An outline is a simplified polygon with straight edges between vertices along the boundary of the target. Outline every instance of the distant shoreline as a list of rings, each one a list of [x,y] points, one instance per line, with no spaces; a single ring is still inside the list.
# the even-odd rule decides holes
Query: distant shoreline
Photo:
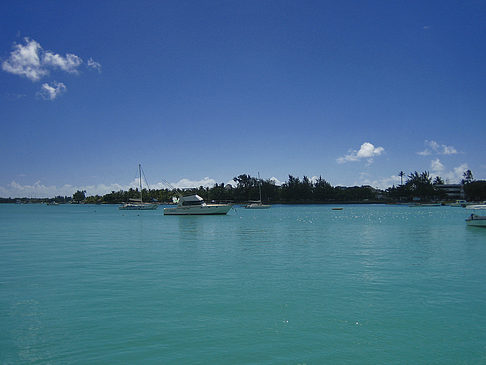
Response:
[[[373,200],[368,201],[334,201],[330,202],[314,201],[297,201],[285,202],[281,201],[273,202],[264,202],[265,204],[278,205],[402,205],[435,203],[445,205],[450,202],[419,201],[421,202],[413,201],[395,201]],[[0,198],[0,204],[13,204],[17,205],[34,204],[47,205],[51,204],[50,199],[39,199],[34,201],[19,199],[8,199]],[[91,203],[81,202],[77,203],[71,202],[65,203],[56,203],[56,205],[111,205],[116,206],[122,204],[122,202],[118,203]],[[246,205],[248,202],[233,202],[234,205]],[[162,205],[173,205],[175,203],[165,202],[155,204]]]

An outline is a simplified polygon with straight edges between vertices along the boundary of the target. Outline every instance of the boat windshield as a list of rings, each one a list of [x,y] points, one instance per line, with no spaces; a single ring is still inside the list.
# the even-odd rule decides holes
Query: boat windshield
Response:
[[[203,203],[202,199],[201,201],[183,201],[182,204],[184,206],[195,206],[202,205]]]

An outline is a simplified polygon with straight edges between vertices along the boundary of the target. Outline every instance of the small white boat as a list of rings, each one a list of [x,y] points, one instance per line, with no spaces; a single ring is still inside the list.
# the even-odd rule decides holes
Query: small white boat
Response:
[[[478,204],[471,204],[466,206],[466,209],[472,209],[476,210],[481,209],[486,209],[486,202],[483,201],[482,203]]]
[[[142,201],[138,199],[130,199],[130,202],[126,203],[119,207],[120,210],[156,210],[158,206],[157,204],[151,203],[145,203]]]
[[[169,208],[164,208],[164,215],[224,215],[228,213],[232,206],[231,204],[206,204],[202,198],[198,195],[190,195],[190,196],[179,197],[178,206]]]
[[[486,227],[486,216],[480,216],[475,214],[471,214],[471,216],[465,220],[468,226],[485,227]]]
[[[119,207],[120,210],[153,210],[157,209],[158,205],[153,203],[145,203],[143,202],[142,191],[142,171],[140,163],[139,165],[139,182],[140,198],[134,199],[129,199],[129,202],[126,203]]]
[[[251,201],[244,207],[247,209],[267,209],[271,207],[271,205],[265,204],[262,203],[261,185],[260,176],[258,172],[259,190],[259,196],[261,198],[257,201]]]
[[[247,209],[267,209],[271,207],[271,205],[265,204],[264,204],[260,201],[252,201],[245,205],[246,210]]]

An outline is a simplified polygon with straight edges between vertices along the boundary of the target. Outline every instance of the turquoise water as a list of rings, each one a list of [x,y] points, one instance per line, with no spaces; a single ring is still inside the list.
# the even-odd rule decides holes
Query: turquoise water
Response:
[[[324,364],[486,364],[486,229],[465,226],[467,211],[461,208],[443,207],[415,208],[399,206],[345,206],[343,211],[332,211],[330,205],[274,206],[268,210],[233,209],[227,216],[180,217],[163,215],[162,210],[141,212],[117,210],[116,206],[62,205],[0,205],[0,363],[71,364],[79,363],[100,364]]]

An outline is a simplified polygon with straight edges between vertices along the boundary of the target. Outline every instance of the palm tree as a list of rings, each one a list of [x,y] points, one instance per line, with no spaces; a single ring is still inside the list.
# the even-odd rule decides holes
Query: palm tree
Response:
[[[403,176],[406,174],[402,171],[400,171],[398,175],[400,176],[401,180],[401,185],[403,185]]]
[[[461,182],[462,184],[466,184],[471,183],[474,179],[473,180],[473,175],[470,169],[466,170],[463,175],[464,177],[464,178]]]
[[[433,185],[443,185],[444,183],[443,179],[439,176],[436,176],[433,182]]]

